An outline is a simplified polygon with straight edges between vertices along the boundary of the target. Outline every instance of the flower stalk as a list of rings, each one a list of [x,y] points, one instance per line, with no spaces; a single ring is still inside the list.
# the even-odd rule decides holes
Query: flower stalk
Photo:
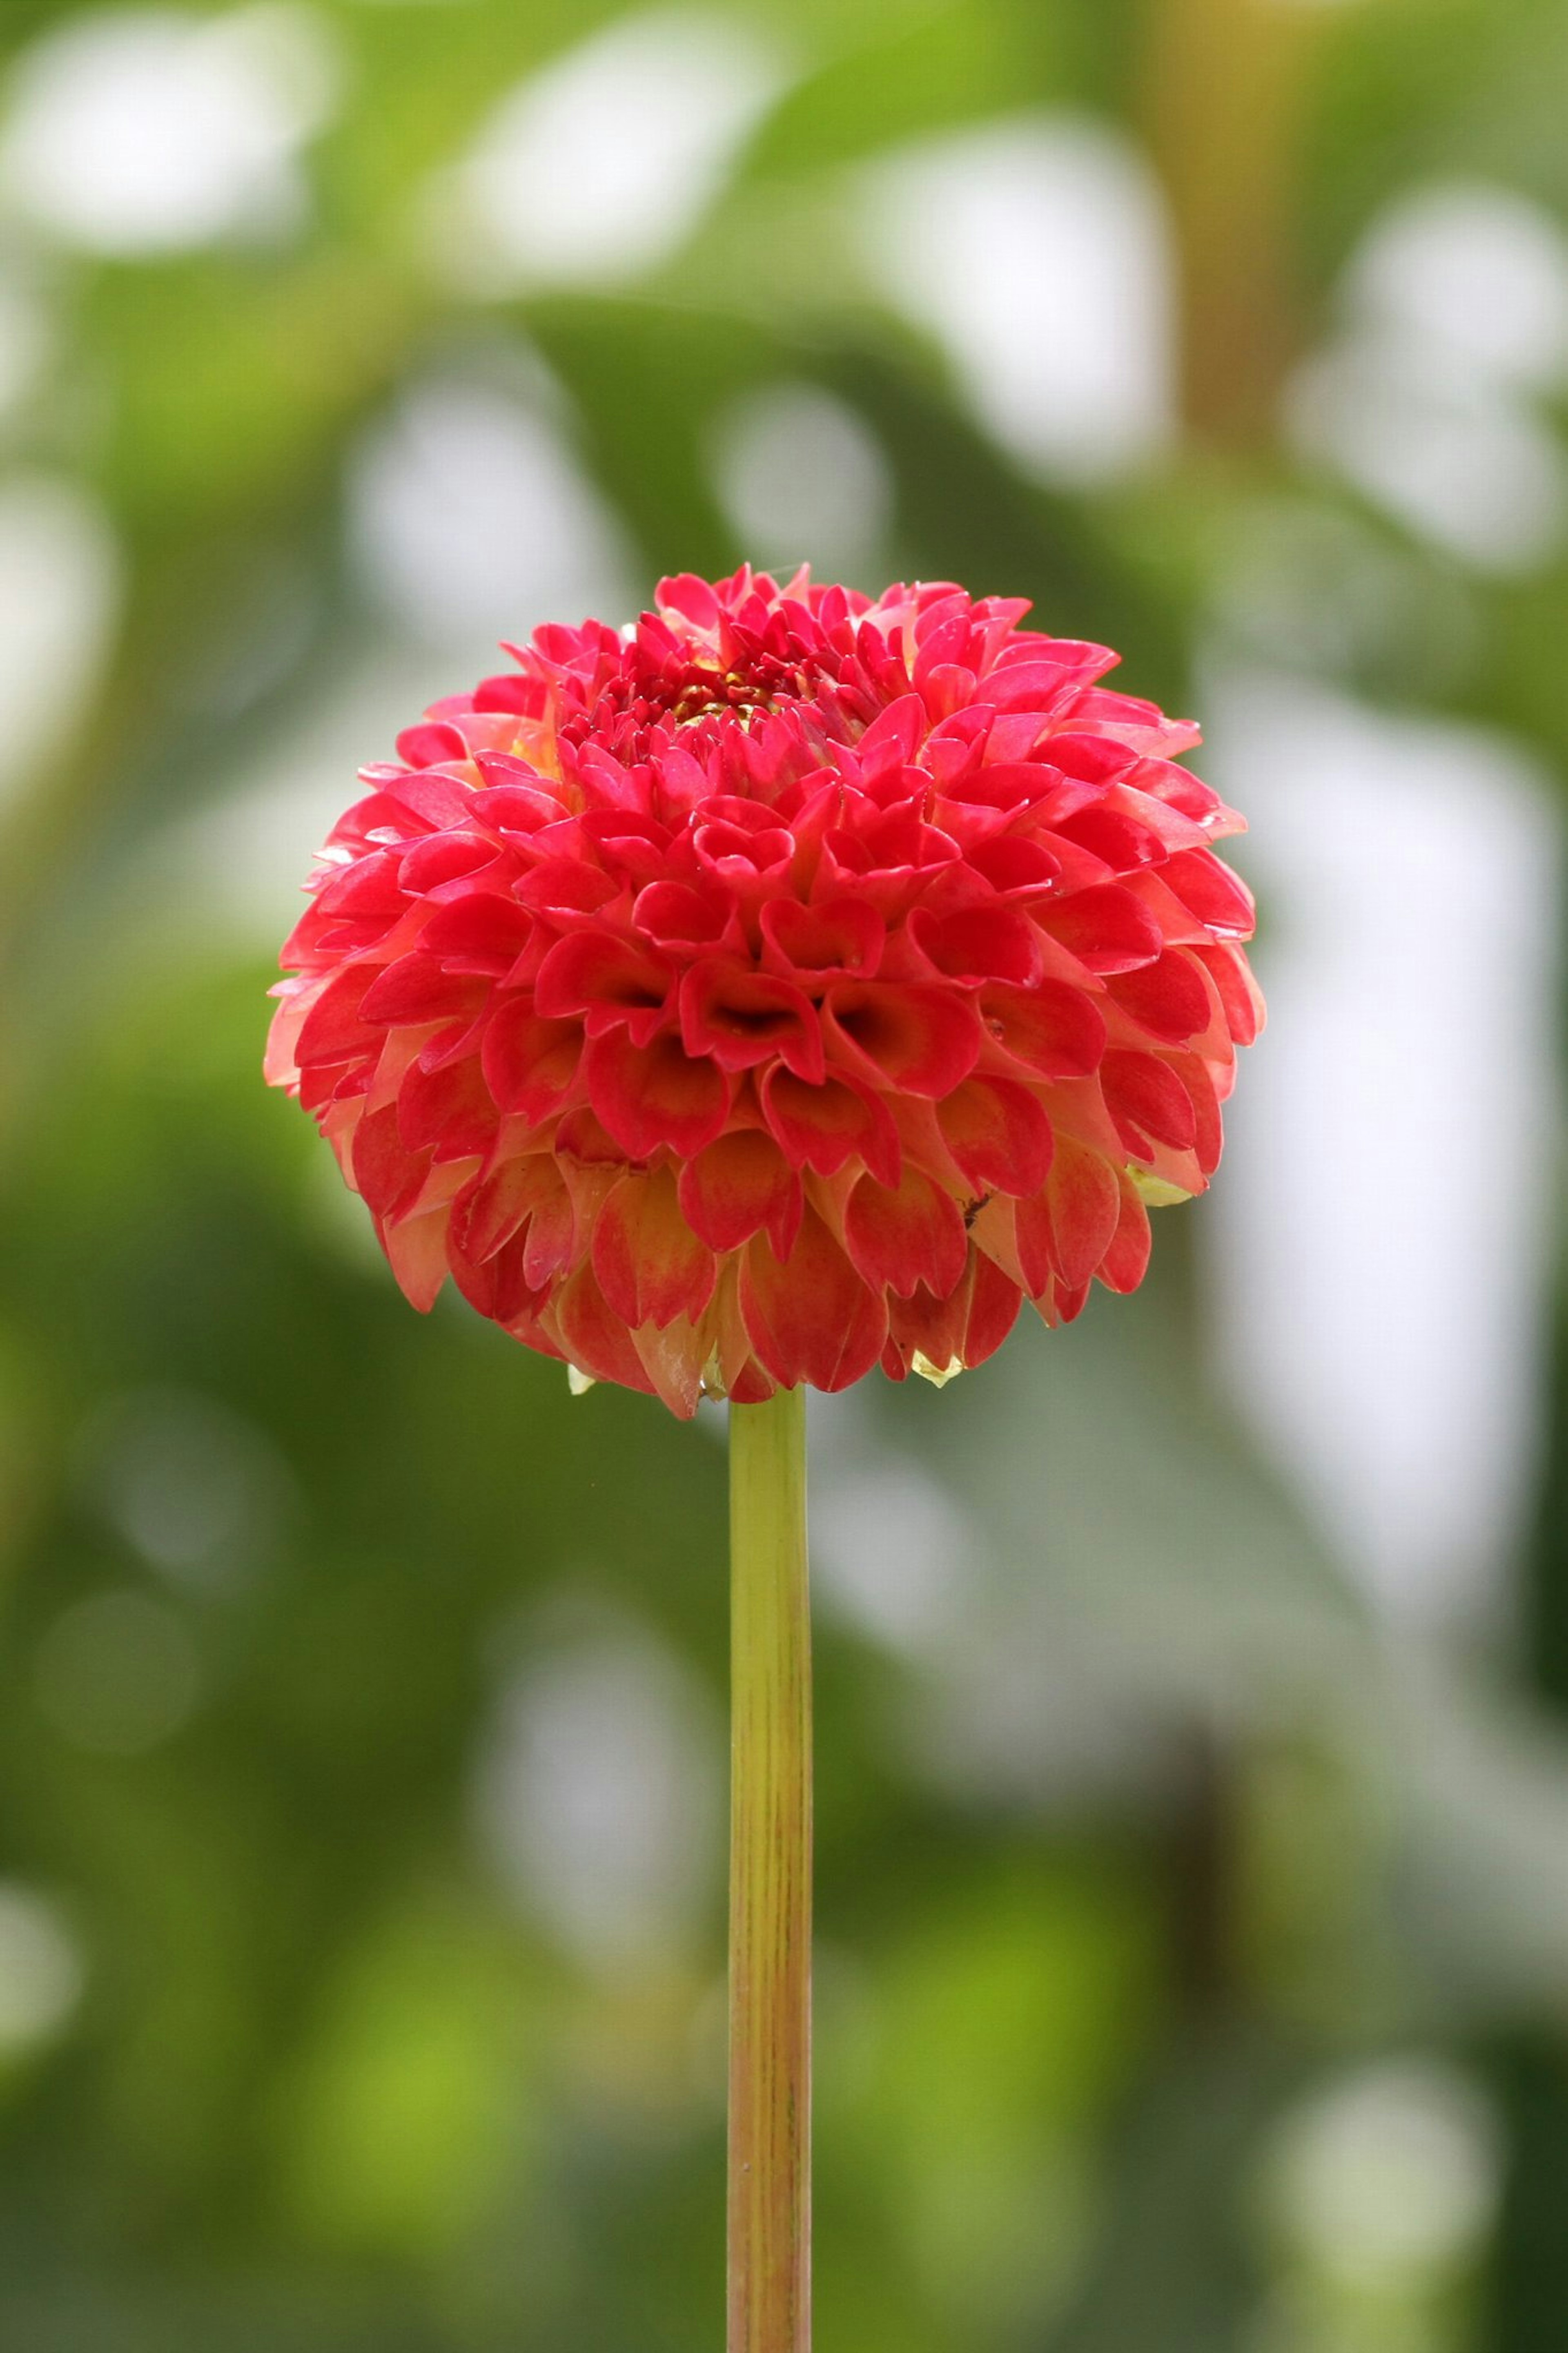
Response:
[[[805,1392],[797,1388],[731,1410],[731,1734],[729,2054],[728,2353],[809,2353],[812,1852],[811,1661],[806,1538]]]

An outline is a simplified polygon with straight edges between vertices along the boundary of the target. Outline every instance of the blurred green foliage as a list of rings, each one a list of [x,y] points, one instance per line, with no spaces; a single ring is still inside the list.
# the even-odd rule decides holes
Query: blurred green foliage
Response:
[[[0,485],[66,484],[111,549],[113,619],[50,690],[48,721],[1,809],[8,1007],[0,1065],[0,2343],[30,2353],[690,2353],[719,2341],[722,2200],[720,1819],[724,1648],[722,1435],[603,1388],[587,1398],[447,1299],[425,1324],[403,1305],[301,1119],[259,1085],[269,865],[245,826],[323,764],[384,756],[399,715],[471,677],[480,636],[423,643],[345,525],[363,454],[410,391],[437,379],[515,393],[593,488],[632,581],[804,553],[747,545],[713,463],[724,417],[782,383],[830,395],[881,453],[892,506],[867,564],[1037,598],[1048,625],[1125,647],[1131,687],[1184,707],[1226,567],[1287,526],[1386,585],[1343,670],[1364,695],[1500,723],[1563,765],[1568,568],[1491,577],[1394,521],[1279,438],[1284,374],[1332,324],[1337,275],[1381,206],[1431,175],[1486,178],[1568,216],[1568,13],[1561,0],[975,0],[897,10],[873,0],[725,12],[789,52],[790,71],[679,243],[627,284],[484,288],[441,261],[428,192],[512,86],[625,12],[537,0],[310,0],[336,91],[301,155],[302,205],[263,234],[121,258],[80,249],[6,199],[0,259],[46,319],[47,355],[0,419]],[[1149,1290],[937,1397],[867,1392],[822,1419],[826,1481],[871,1468],[925,1508],[973,1596],[973,1643],[922,1646],[827,1600],[820,1624],[819,2346],[837,2353],[1557,2353],[1568,2326],[1564,1915],[1545,1899],[1568,1784],[1554,1737],[1526,1705],[1568,1700],[1568,1578],[1556,1456],[1519,1662],[1407,1681],[1209,1388],[1191,1233],[1166,1226]],[[1127,475],[1092,487],[1025,467],[973,418],[940,349],[878,298],[843,224],[852,175],[894,144],[1033,110],[1109,128],[1163,177],[1185,344],[1181,432]],[[1483,1873],[1428,1782],[1456,1728],[1476,1744],[1471,1847],[1552,1794],[1540,1833]],[[58,0],[8,0],[0,136],[37,41],[76,19]],[[1345,2234],[1361,2165],[1397,2217],[1384,2242]]]

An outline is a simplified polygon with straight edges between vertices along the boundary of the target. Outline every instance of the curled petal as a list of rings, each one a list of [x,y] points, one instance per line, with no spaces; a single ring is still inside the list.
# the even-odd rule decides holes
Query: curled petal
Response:
[[[359,1012],[365,1023],[384,1027],[446,1021],[478,1014],[487,996],[486,983],[479,976],[447,973],[437,956],[416,950],[384,968],[363,997]]]
[[[689,1053],[709,1056],[723,1069],[735,1072],[777,1058],[800,1077],[819,1083],[826,1071],[822,1031],[814,1006],[799,988],[780,978],[748,968],[732,959],[705,958],[689,968],[680,984],[679,1003],[682,1035]]]
[[[360,1056],[378,1054],[384,1036],[381,1027],[364,1020],[360,1009],[374,971],[353,963],[333,974],[305,1014],[293,1047],[293,1061],[301,1069],[321,1063],[338,1065]],[[281,1033],[284,1024],[281,1013],[276,1025]]]
[[[1250,893],[1237,874],[1210,850],[1186,850],[1169,860],[1162,871],[1164,882],[1215,936],[1240,940],[1250,938],[1255,925],[1255,906]]]
[[[536,1012],[552,1019],[583,1017],[587,1036],[595,1038],[623,1023],[634,1041],[644,1045],[663,1022],[675,978],[670,965],[626,941],[584,931],[559,939],[543,957],[533,988]]]
[[[653,1388],[627,1326],[605,1299],[591,1264],[584,1262],[563,1282],[552,1299],[548,1317],[562,1352],[571,1365],[595,1380],[608,1381],[650,1394]]]
[[[531,1286],[538,1286],[569,1262],[573,1240],[573,1219],[570,1195],[555,1159],[545,1152],[506,1158],[489,1175],[476,1176],[453,1203],[451,1225],[452,1250],[476,1267],[521,1240],[527,1229],[527,1247],[519,1253]]]
[[[815,907],[786,899],[770,901],[761,909],[760,926],[771,968],[791,976],[870,977],[880,961],[887,927],[879,910],[855,898],[839,897]]]
[[[824,1001],[824,1020],[836,1057],[875,1084],[923,1096],[945,1095],[967,1075],[979,1057],[983,1035],[978,1017],[967,997],[917,985],[900,986],[866,982],[842,982],[829,988]]]
[[[1148,1205],[1200,1192],[1221,1152],[1221,1109],[1263,1010],[1240,944],[1252,931],[1251,899],[1212,850],[1242,823],[1175,760],[1196,731],[1098,682],[1114,657],[1024,626],[1026,606],[937,580],[863,594],[741,569],[726,581],[674,575],[634,628],[542,626],[502,673],[438,702],[399,740],[399,761],[368,766],[307,883],[310,903],[289,934],[265,1071],[316,1119],[413,1300],[427,1307],[449,1268],[472,1306],[527,1345],[691,1413],[705,1387],[749,1403],[798,1380],[836,1388],[873,1365],[943,1378],[1000,1345],[1026,1294],[1053,1325],[1080,1313],[1091,1282],[1131,1289],[1148,1260]]]
[[[792,1166],[831,1176],[857,1155],[885,1184],[898,1183],[901,1155],[897,1128],[884,1103],[868,1088],[831,1074],[820,1084],[811,1084],[777,1065],[763,1082],[762,1102],[765,1121]]]
[[[588,1043],[584,1066],[590,1101],[609,1135],[636,1160],[647,1157],[663,1146],[683,1158],[693,1156],[721,1132],[731,1100],[731,1081],[711,1060],[689,1058],[678,1039],[667,1034],[638,1047],[624,1030],[611,1030]]]

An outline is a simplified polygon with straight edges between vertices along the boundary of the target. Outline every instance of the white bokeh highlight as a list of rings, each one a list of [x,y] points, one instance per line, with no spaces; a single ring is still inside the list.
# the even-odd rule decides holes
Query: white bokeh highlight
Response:
[[[475,1793],[479,1836],[504,1885],[584,1964],[609,1970],[673,1954],[683,1945],[710,1890],[722,1807],[721,1736],[701,1691],[678,1657],[633,1622],[606,1618],[604,1623],[548,1637],[503,1694],[479,1767]]]
[[[50,2042],[75,2011],[84,1987],[85,1970],[81,1956],[57,1906],[36,1890],[17,1881],[0,1881],[0,2061],[10,2061],[31,2048]]]
[[[370,594],[410,635],[437,648],[493,652],[501,638],[519,641],[546,617],[574,622],[595,609],[616,610],[625,600],[631,565],[616,523],[545,406],[498,385],[455,377],[413,385],[361,444],[348,471],[348,534],[351,554]]]
[[[1167,221],[1152,171],[1132,145],[1098,123],[1042,114],[920,143],[879,160],[861,174],[853,200],[858,240],[873,280],[894,305],[936,337],[979,419],[1024,463],[1072,481],[1100,480],[1144,462],[1168,439],[1173,416],[1173,290]]]
[[[1288,429],[1302,454],[1336,470],[1413,532],[1480,572],[1502,576],[1536,571],[1553,558],[1568,528],[1568,464],[1546,405],[1568,380],[1568,238],[1546,211],[1518,194],[1482,183],[1440,183],[1401,196],[1371,227],[1344,271],[1336,333],[1295,373],[1285,403]]]
[[[308,206],[300,150],[330,116],[337,80],[331,46],[321,17],[289,0],[260,0],[260,4],[211,18],[170,9],[100,10],[73,17],[37,39],[16,63],[0,139],[0,200],[60,241],[92,255],[124,259],[153,258],[236,237],[271,237],[295,227]]]
[[[482,293],[563,281],[612,285],[635,280],[679,247],[718,192],[745,136],[784,86],[787,71],[778,52],[735,17],[715,9],[677,7],[625,16],[551,62],[510,92],[482,125],[468,153],[432,190],[435,247],[445,271]]]
[[[1487,1616],[1527,1507],[1536,1455],[1559,1116],[1555,1049],[1560,840],[1549,786],[1513,744],[1479,731],[1372,712],[1329,691],[1279,676],[1230,674],[1210,681],[1207,776],[1250,818],[1241,859],[1262,896],[1260,972],[1269,997],[1270,1029],[1228,1109],[1225,1176],[1205,1213],[1221,1357],[1238,1401],[1375,1603],[1395,1617],[1439,1622]]]
[[[782,381],[748,395],[720,416],[714,436],[714,474],[721,502],[751,562],[784,575],[808,560],[818,579],[844,579],[870,589],[871,582],[856,578],[878,555],[887,535],[893,502],[892,475],[878,438],[853,407],[819,386]]]

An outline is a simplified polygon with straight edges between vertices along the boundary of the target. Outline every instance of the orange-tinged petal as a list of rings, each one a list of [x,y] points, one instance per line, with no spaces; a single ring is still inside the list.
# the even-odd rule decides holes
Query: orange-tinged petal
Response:
[[[1121,1180],[1121,1201],[1117,1229],[1097,1271],[1100,1280],[1114,1292],[1130,1293],[1140,1285],[1148,1264],[1152,1240],[1146,1207],[1133,1184],[1124,1176]]]
[[[769,1126],[791,1165],[830,1176],[858,1155],[883,1183],[897,1184],[901,1156],[896,1126],[884,1103],[870,1090],[847,1079],[830,1076],[820,1085],[811,1085],[778,1065],[769,1073],[762,1091],[762,1105]]]
[[[874,1290],[885,1286],[906,1299],[922,1284],[938,1298],[946,1298],[963,1276],[968,1257],[968,1241],[959,1205],[920,1169],[906,1166],[897,1188],[886,1187],[868,1175],[859,1178],[847,1203],[844,1217],[845,1243],[855,1267]]]
[[[934,987],[849,981],[830,987],[824,1000],[825,1025],[836,1058],[879,1087],[931,1097],[947,1095],[974,1067],[984,1040],[980,1020],[970,999]]]
[[[1151,1139],[1182,1152],[1192,1148],[1197,1139],[1197,1118],[1192,1097],[1169,1063],[1153,1053],[1117,1049],[1107,1051],[1100,1067],[1100,1080],[1107,1107],[1122,1138],[1134,1156],[1148,1157]]]
[[[994,1189],[1016,1197],[1034,1193],[1044,1183],[1053,1157],[1052,1125],[1036,1093],[1023,1084],[1008,1080],[979,1076],[967,1081],[937,1106],[941,1129],[955,1161],[979,1194]]]
[[[443,1207],[420,1216],[380,1224],[380,1237],[396,1282],[410,1303],[422,1313],[430,1312],[449,1271],[447,1251],[447,1209]]]
[[[943,1378],[1000,1345],[1026,1293],[1049,1324],[1079,1314],[1091,1282],[1132,1288],[1148,1260],[1146,1202],[1201,1192],[1221,1152],[1221,1110],[1263,1011],[1240,942],[1252,931],[1251,899],[1211,849],[1242,821],[1175,761],[1197,731],[1102,684],[1109,650],[1026,628],[1021,599],[973,598],[952,581],[892,586],[881,597],[742,569],[727,581],[673,576],[634,628],[542,626],[506,673],[442,700],[400,738],[401,763],[371,764],[307,882],[310,903],[289,938],[265,1071],[315,1119],[416,1303],[428,1306],[448,1266],[472,1305],[526,1345],[691,1413],[705,1383],[747,1403],[796,1379],[836,1388],[873,1365]]]
[[[680,1315],[695,1323],[712,1295],[716,1276],[715,1253],[691,1229],[681,1212],[673,1172],[666,1166],[647,1173],[629,1172],[612,1187],[600,1208],[592,1240],[592,1263],[607,1303],[632,1328],[647,1324],[662,1330]]]
[[[589,1042],[584,1064],[590,1102],[609,1134],[634,1158],[645,1158],[665,1146],[683,1158],[696,1154],[721,1132],[729,1106],[732,1082],[710,1060],[689,1057],[678,1038],[667,1034],[639,1047],[623,1031],[612,1031]]]
[[[521,1116],[535,1125],[549,1118],[570,1099],[577,1084],[584,1045],[583,1025],[576,1019],[548,1019],[537,1014],[529,999],[518,997],[497,1007],[485,1026],[480,1047],[481,1067],[493,1097],[503,1113]]]
[[[1088,1283],[1110,1245],[1120,1221],[1121,1199],[1118,1173],[1103,1157],[1068,1137],[1061,1135],[1045,1193],[1045,1208],[1052,1270],[1069,1291]]]
[[[782,1265],[763,1235],[748,1243],[742,1264],[739,1296],[743,1321],[760,1363],[783,1387],[808,1384],[829,1392],[848,1386],[877,1364],[887,1332],[886,1311],[879,1298],[867,1287],[820,1218],[808,1206],[793,1252]]]
[[[760,1231],[768,1232],[777,1257],[786,1259],[798,1231],[804,1199],[801,1180],[771,1134],[758,1129],[742,1129],[719,1136],[681,1170],[679,1191],[681,1208],[695,1232],[717,1252],[736,1249]]]

